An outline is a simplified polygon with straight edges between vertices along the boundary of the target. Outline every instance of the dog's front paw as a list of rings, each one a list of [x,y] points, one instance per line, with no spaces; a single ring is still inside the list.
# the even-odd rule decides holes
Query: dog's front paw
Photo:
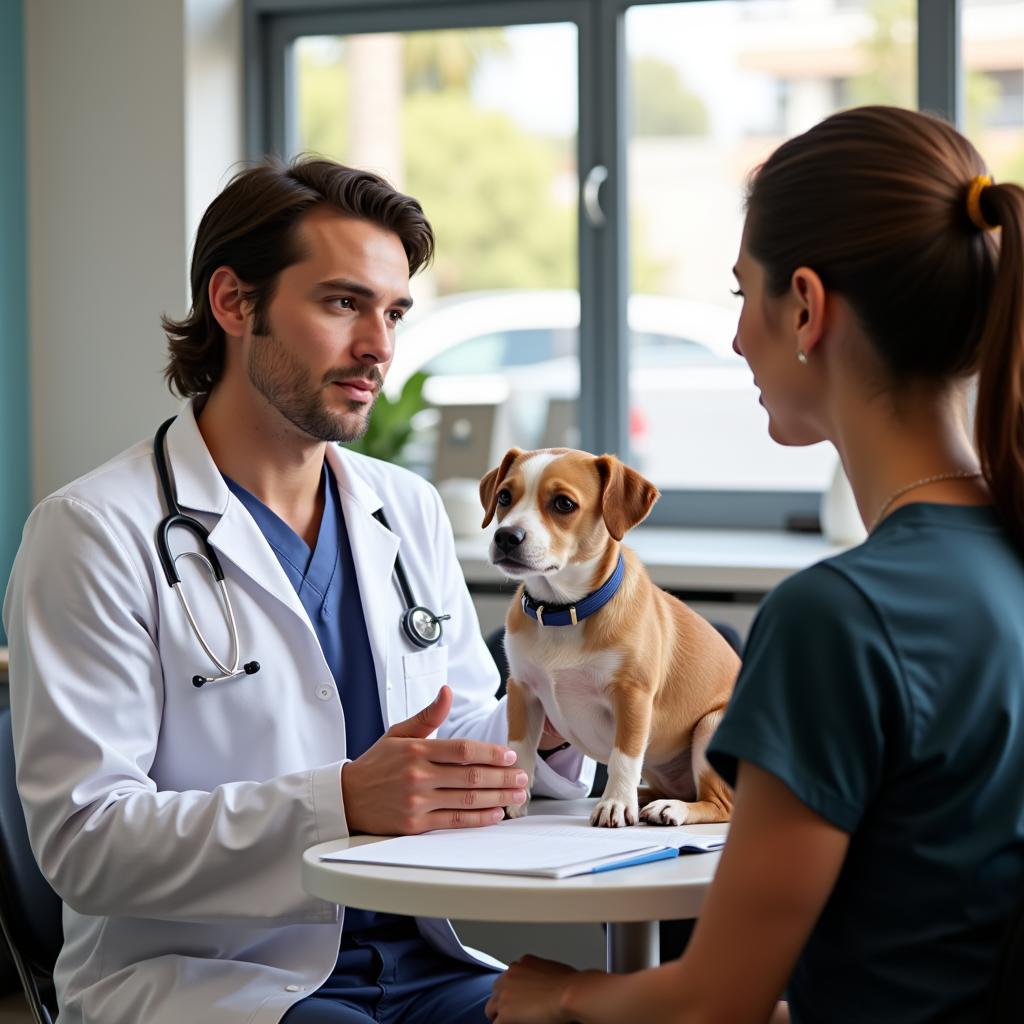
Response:
[[[529,798],[521,804],[515,805],[509,805],[505,807],[505,811],[506,817],[512,819],[522,817],[528,815]]]
[[[631,802],[625,800],[609,799],[602,799],[596,806],[590,817],[590,825],[597,827],[622,827],[634,825],[638,822],[638,806],[635,800]]]
[[[640,819],[651,825],[672,826],[685,824],[688,817],[688,807],[684,801],[671,799],[659,799],[646,804],[640,812]]]

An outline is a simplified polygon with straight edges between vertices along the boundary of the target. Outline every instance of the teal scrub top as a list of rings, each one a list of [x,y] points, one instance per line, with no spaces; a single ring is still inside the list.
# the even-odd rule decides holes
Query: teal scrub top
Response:
[[[741,759],[773,773],[809,808],[851,836],[849,850],[835,887],[801,955],[787,990],[793,1022],[900,1024],[982,1021],[1003,927],[1024,892],[1024,562],[1001,528],[993,508],[912,503],[893,512],[862,545],[788,578],[767,597],[752,627],[735,693],[708,752],[712,765],[732,785]]]

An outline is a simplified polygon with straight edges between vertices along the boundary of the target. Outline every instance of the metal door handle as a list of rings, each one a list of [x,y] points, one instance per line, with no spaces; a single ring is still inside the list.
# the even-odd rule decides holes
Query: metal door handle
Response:
[[[582,196],[585,214],[592,227],[600,228],[607,222],[600,204],[599,190],[602,184],[607,180],[609,173],[607,167],[599,164],[592,167],[585,178],[582,188]]]

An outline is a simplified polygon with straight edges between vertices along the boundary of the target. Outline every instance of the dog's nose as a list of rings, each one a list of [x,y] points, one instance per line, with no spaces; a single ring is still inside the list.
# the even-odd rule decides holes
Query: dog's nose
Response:
[[[518,527],[503,527],[496,530],[494,537],[495,544],[506,554],[522,543],[526,535],[526,531]]]

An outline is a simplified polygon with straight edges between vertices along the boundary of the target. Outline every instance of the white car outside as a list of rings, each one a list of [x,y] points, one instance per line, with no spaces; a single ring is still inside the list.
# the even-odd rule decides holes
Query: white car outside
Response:
[[[633,295],[627,308],[631,334],[630,405],[631,461],[663,489],[820,490],[826,486],[836,459],[830,445],[788,450],[772,441],[749,367],[732,349],[738,309],[659,296]],[[579,294],[568,290],[512,290],[450,296],[413,315],[399,333],[396,353],[384,388],[393,398],[412,373],[422,369],[430,375],[423,393],[432,406],[490,403],[502,406],[502,440],[524,448],[555,444],[579,445],[571,406],[579,394],[578,332]],[[431,463],[438,414],[433,408],[416,419],[412,462]]]

